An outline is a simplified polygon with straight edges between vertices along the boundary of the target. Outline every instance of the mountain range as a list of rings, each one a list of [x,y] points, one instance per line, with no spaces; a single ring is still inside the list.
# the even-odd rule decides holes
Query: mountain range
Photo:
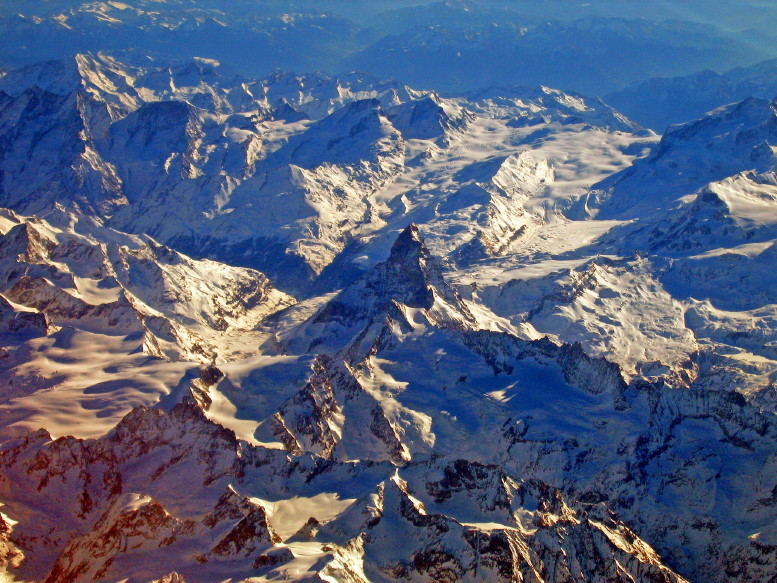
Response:
[[[637,2],[557,0],[539,2],[480,0],[450,0],[439,2],[360,2],[285,0],[222,2],[207,0],[141,0],[86,2],[75,0],[17,1],[0,6],[0,66],[10,69],[85,52],[111,51],[140,66],[150,54],[166,60],[200,57],[214,58],[250,76],[265,76],[279,69],[341,76],[355,69],[422,88],[456,92],[486,89],[505,80],[524,85],[543,84],[599,97],[651,78],[687,75],[708,69],[720,72],[777,57],[777,41],[769,25],[776,15],[772,5],[754,0],[659,0],[644,8]]]
[[[657,131],[663,131],[668,125],[690,121],[713,109],[751,97],[770,99],[777,93],[777,60],[768,60],[748,67],[739,67],[723,73],[707,70],[684,76],[655,78],[647,80],[606,96],[607,101],[638,122]]]
[[[777,581],[777,299],[773,266],[777,251],[777,102],[752,96],[657,134],[597,99],[541,85],[494,84],[486,88],[439,92],[355,73],[242,75],[208,57],[183,61],[88,52],[7,71],[0,80],[0,404],[0,567],[9,581],[171,583],[224,581],[329,581],[736,582]]]

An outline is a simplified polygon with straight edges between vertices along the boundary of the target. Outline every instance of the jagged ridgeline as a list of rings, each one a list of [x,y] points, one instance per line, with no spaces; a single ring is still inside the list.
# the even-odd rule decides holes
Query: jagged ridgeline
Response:
[[[616,131],[627,132],[621,144],[613,144],[602,165],[624,164],[629,157],[621,150],[633,142],[650,141],[649,135],[605,105],[545,88],[534,90],[518,89],[465,99],[444,99],[433,93],[354,76],[342,79],[281,74],[262,80],[245,79],[225,71],[215,63],[202,60],[176,67],[132,67],[107,56],[79,55],[72,61],[32,66],[0,78],[4,153],[0,203],[26,213],[38,213],[58,203],[98,217],[107,225],[124,231],[147,234],[183,252],[259,269],[271,276],[282,289],[308,296],[313,281],[347,250],[351,259],[329,276],[333,279],[353,278],[359,243],[388,226],[391,232],[413,220],[429,221],[443,201],[446,220],[463,224],[455,243],[467,256],[503,250],[542,219],[522,208],[522,202],[554,179],[546,159],[507,145],[519,137],[528,143],[543,139],[535,125],[551,124],[570,137],[582,129],[594,136]],[[492,149],[491,155],[472,154],[471,147]],[[461,176],[445,168],[457,158]],[[590,170],[603,178],[602,167]],[[470,163],[488,158],[482,167]],[[436,191],[448,192],[443,200]]]
[[[601,102],[553,89],[506,87],[453,97],[362,77],[278,74],[262,79],[240,78],[211,61],[130,65],[101,53],[9,71],[0,82],[0,276],[0,576],[13,582],[192,583],[219,581],[468,582],[763,582],[777,578],[777,390],[777,303],[774,266],[777,236],[776,115],[773,101],[748,99],[656,136]]]

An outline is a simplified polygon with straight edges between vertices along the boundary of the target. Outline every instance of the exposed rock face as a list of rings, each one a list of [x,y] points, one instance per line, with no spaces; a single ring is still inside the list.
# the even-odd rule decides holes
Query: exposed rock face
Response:
[[[258,556],[253,563],[253,568],[263,570],[268,570],[278,565],[281,565],[295,559],[293,554],[287,547],[280,547],[282,548],[273,549],[265,553]]]
[[[599,500],[608,499],[621,515],[636,518],[651,513],[647,506],[656,504],[655,498],[623,494],[635,485],[639,491],[655,491],[651,471],[639,470],[639,477],[633,474],[642,462],[652,466],[654,456],[675,467],[659,488],[697,488],[716,464],[715,445],[711,442],[707,456],[692,469],[676,465],[683,454],[666,440],[689,419],[696,419],[704,425],[703,433],[734,435],[729,425],[732,419],[746,431],[754,431],[769,441],[774,425],[735,397],[725,393],[699,394],[671,388],[665,377],[652,385],[641,380],[628,384],[619,366],[602,359],[589,356],[580,344],[560,344],[546,339],[530,341],[520,339],[508,333],[469,329],[474,326],[462,311],[454,311],[462,302],[448,304],[448,311],[437,310],[414,295],[403,299],[414,304],[411,318],[398,300],[386,313],[395,318],[405,317],[404,323],[398,326],[376,317],[360,320],[363,331],[357,338],[372,349],[364,352],[354,352],[348,340],[350,332],[340,337],[343,346],[350,347],[339,354],[365,359],[356,369],[361,386],[378,371],[386,378],[380,362],[402,362],[409,370],[391,369],[396,385],[392,396],[398,403],[413,402],[418,398],[403,393],[405,386],[422,385],[425,403],[434,403],[441,384],[445,387],[440,398],[449,407],[464,396],[459,392],[467,386],[468,376],[445,371],[445,366],[417,363],[415,354],[451,353],[457,344],[477,355],[498,376],[520,379],[529,371],[536,376],[545,366],[555,370],[567,388],[548,389],[534,406],[530,389],[520,394],[525,403],[516,403],[513,409],[520,418],[511,417],[506,411],[481,413],[490,422],[483,426],[482,440],[493,439],[493,428],[500,424],[509,455],[505,463],[516,472],[525,467],[533,467],[532,475],[556,482],[568,471],[593,472],[587,494]],[[374,281],[383,282],[383,274],[392,272],[391,262],[409,256],[398,243],[392,250],[389,261],[336,297],[311,321],[322,324],[353,322],[387,304],[378,293],[373,293],[363,312],[356,309],[347,313],[345,306],[360,304],[350,299]],[[490,484],[497,484],[477,467],[464,462],[456,471],[445,469],[445,479],[431,483],[430,492],[441,503],[455,491],[471,490],[491,501],[481,505],[481,511],[494,512],[507,506],[508,494],[490,494]],[[411,446],[410,435],[418,435],[428,443],[453,438],[455,432],[448,434],[440,417],[428,406],[421,410],[431,412],[431,433],[425,433],[421,419],[400,421],[396,435],[404,437],[410,456],[424,450],[418,439]],[[572,398],[599,403],[585,413],[596,434],[589,439],[564,429],[569,422],[573,426],[580,421],[565,403]],[[664,549],[668,525],[668,519],[655,520],[653,540]],[[703,524],[688,521],[685,537],[707,541]],[[414,289],[430,289],[429,298],[444,297],[426,273]],[[633,541],[633,535],[617,529],[618,535],[597,526],[597,535],[612,540],[618,537]],[[612,472],[613,454],[616,450],[625,472]],[[455,363],[471,374],[478,369],[469,360]],[[739,454],[751,446],[735,439],[730,443]],[[766,448],[754,456],[763,463],[771,464]],[[437,378],[434,384],[422,380],[433,371]],[[340,438],[345,441],[350,430],[346,421]],[[626,426],[632,427],[641,437],[634,440]],[[656,564],[658,555],[651,550],[649,564]],[[757,512],[749,513],[748,519],[760,523]],[[680,386],[687,386],[694,380],[690,378],[680,379]],[[412,240],[407,230],[398,241]],[[545,381],[549,387],[558,382],[549,376]],[[634,567],[640,572],[650,572],[652,567]],[[391,282],[374,288],[391,290]],[[556,397],[560,409],[551,414]],[[447,564],[444,552],[439,558],[440,565]],[[657,572],[647,577],[671,577]],[[497,398],[512,399],[508,391]],[[461,566],[445,566],[459,573]],[[633,422],[613,421],[624,416]],[[627,486],[615,476],[626,476]],[[423,257],[425,251],[421,250],[412,257]],[[607,436],[600,431],[606,427],[610,428]],[[550,414],[555,421],[543,422]],[[627,543],[626,552],[636,550]],[[582,482],[579,477],[574,481],[579,487]],[[587,567],[595,569],[596,560]],[[550,469],[556,463],[560,471]],[[603,577],[617,575],[602,572]],[[594,544],[586,541],[584,549]],[[594,412],[601,405],[606,409]],[[606,459],[608,465],[598,465]],[[560,572],[571,567],[559,567]]]
[[[279,542],[263,507],[242,496],[232,486],[227,486],[219,498],[210,498],[210,510],[203,516],[200,506],[187,506],[186,499],[197,499],[196,491],[228,476],[238,474],[237,444],[233,434],[210,422],[192,405],[179,405],[167,414],[157,410],[138,410],[127,416],[112,434],[94,442],[68,438],[50,441],[46,435],[32,435],[2,453],[3,476],[14,478],[4,486],[4,498],[23,505],[33,498],[18,490],[23,483],[39,494],[49,493],[62,504],[55,513],[46,508],[37,510],[42,519],[24,525],[19,532],[20,539],[39,557],[58,555],[51,571],[40,578],[48,581],[112,581],[124,569],[132,569],[133,561],[146,561],[148,576],[169,557],[185,548],[198,550],[190,559],[195,566],[199,561],[243,559],[250,562],[258,551]],[[138,486],[160,495],[166,502],[155,500],[150,494],[128,493]],[[188,472],[180,473],[182,460],[198,460]],[[21,564],[33,572],[45,565],[45,561]],[[59,533],[70,535],[53,537],[49,534],[53,523],[59,523]],[[167,509],[171,505],[179,509],[173,513]],[[142,469],[136,476],[133,466]],[[18,566],[18,558],[10,565]]]
[[[274,543],[280,542],[280,538],[272,532],[268,524],[266,512],[261,506],[252,510],[238,522],[236,526],[224,537],[218,543],[211,551],[211,555],[217,557],[248,556],[258,549]]]
[[[336,401],[331,382],[326,375],[325,364],[316,362],[312,378],[302,390],[298,393],[274,415],[271,422],[274,434],[286,445],[286,449],[293,455],[299,455],[304,451],[311,451],[325,458],[329,458],[339,438],[336,418],[342,416],[342,409]]]
[[[20,549],[11,541],[11,527],[6,519],[0,514],[0,568],[6,570],[18,568],[24,559],[24,556]]]
[[[175,572],[172,572],[158,579],[153,580],[148,583],[187,583],[183,576]]]
[[[46,316],[40,312],[23,310],[16,309],[10,302],[4,298],[0,297],[0,330],[10,333],[23,332],[28,332],[34,334],[46,334],[48,327]]]
[[[611,519],[600,521],[574,511],[565,504],[559,492],[537,484],[529,485],[527,495],[535,497],[536,511],[525,510],[516,526],[493,524],[463,524],[448,515],[431,513],[411,493],[405,480],[395,476],[380,484],[375,495],[358,504],[374,504],[372,517],[365,523],[366,534],[362,539],[366,574],[374,578],[386,577],[403,580],[420,581],[431,578],[437,581],[473,581],[483,579],[504,581],[531,580],[543,582],[580,581],[598,578],[605,580],[624,578],[637,581],[681,582],[685,580],[663,566],[654,551],[624,526]],[[458,463],[455,472],[466,474],[472,470]]]
[[[104,580],[110,577],[110,568],[115,556],[130,549],[136,553],[153,548],[164,548],[174,543],[177,538],[191,533],[194,527],[193,523],[179,520],[167,513],[162,506],[148,498],[134,496],[129,498],[121,499],[94,525],[92,532],[71,542],[62,553],[50,574],[45,579],[46,583],[82,582]]]
[[[474,319],[456,291],[443,279],[438,259],[431,256],[416,225],[411,224],[402,231],[392,246],[388,258],[325,304],[323,308],[302,327],[304,336],[292,336],[290,343],[292,349],[310,339],[306,351],[325,352],[343,350],[350,351],[349,359],[356,360],[378,346],[371,344],[381,340],[381,330],[391,326],[392,322],[406,322],[408,311],[419,311],[432,321],[445,322],[445,325],[461,327],[473,323]]]

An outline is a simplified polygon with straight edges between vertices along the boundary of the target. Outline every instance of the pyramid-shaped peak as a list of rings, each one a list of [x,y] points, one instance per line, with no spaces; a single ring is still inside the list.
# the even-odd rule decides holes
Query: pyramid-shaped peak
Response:
[[[417,260],[420,258],[428,258],[429,252],[424,243],[423,238],[417,225],[412,222],[402,231],[392,246],[389,259],[389,262],[398,262],[405,263],[409,260]]]

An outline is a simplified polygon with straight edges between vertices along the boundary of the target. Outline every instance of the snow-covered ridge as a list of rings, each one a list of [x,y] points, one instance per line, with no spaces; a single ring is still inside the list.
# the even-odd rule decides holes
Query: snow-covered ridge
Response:
[[[7,74],[0,82],[4,94],[0,128],[9,145],[1,163],[0,201],[18,210],[37,213],[57,202],[74,204],[120,230],[148,234],[183,251],[262,270],[284,287],[300,294],[347,250],[354,250],[377,237],[384,242],[409,221],[428,222],[436,214],[441,224],[462,223],[461,232],[446,245],[468,258],[503,253],[545,221],[554,205],[567,205],[583,181],[588,185],[631,160],[629,145],[652,142],[652,137],[602,103],[543,87],[535,91],[518,88],[468,97],[449,97],[352,75],[339,78],[279,73],[263,80],[244,79],[214,64],[200,61],[179,65],[128,65],[107,54],[82,54],[68,62],[37,65]],[[568,153],[576,147],[572,140],[602,140],[604,150],[585,164]],[[345,254],[351,272],[360,270],[358,255]],[[429,190],[446,193],[446,201],[424,195]],[[41,125],[50,128],[43,140],[36,138]],[[372,251],[367,262],[379,260]]]
[[[56,410],[58,421],[48,425],[53,432],[86,435],[102,434],[133,406],[152,403],[173,390],[184,370],[195,362],[208,362],[232,354],[231,339],[237,334],[250,336],[265,317],[294,303],[294,299],[273,288],[267,277],[257,271],[233,267],[207,260],[194,260],[144,236],[128,235],[108,229],[87,218],[58,209],[49,214],[47,220],[19,215],[6,209],[0,213],[0,296],[3,308],[4,364],[7,386],[2,405],[6,417],[3,431],[40,426],[42,418]]]

